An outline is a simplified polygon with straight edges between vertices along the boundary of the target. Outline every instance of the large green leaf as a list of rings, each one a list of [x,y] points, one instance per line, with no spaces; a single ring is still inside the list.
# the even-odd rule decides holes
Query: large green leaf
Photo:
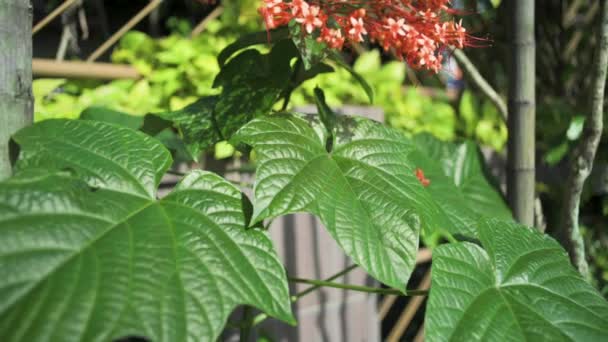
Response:
[[[434,202],[415,176],[415,167],[408,157],[416,150],[412,142],[396,132],[370,120],[359,118],[337,117],[335,139],[331,153],[326,150],[326,130],[318,120],[294,115],[276,115],[253,120],[234,135],[235,143],[243,142],[255,147],[257,163],[255,190],[254,220],[283,215],[287,213],[306,211],[319,216],[331,234],[353,260],[365,268],[372,276],[386,284],[403,290],[415,263],[420,223],[435,228],[447,228],[450,224],[442,211]]]
[[[599,341],[608,339],[608,303],[587,283],[580,276],[570,264],[566,253],[557,242],[535,230],[513,223],[490,219],[481,223],[478,234],[482,247],[466,242],[440,246],[433,253],[432,283],[430,299],[427,306],[425,332],[428,341]]]
[[[168,152],[155,140],[135,131],[97,122],[52,120],[22,130],[16,137],[22,148],[17,175],[0,185],[0,295],[0,335],[3,341],[86,341],[109,340],[128,335],[145,336],[155,341],[211,341],[217,338],[229,314],[239,303],[252,305],[293,324],[285,273],[268,237],[263,231],[246,227],[246,201],[238,189],[217,175],[201,171],[188,174],[169,196],[155,200],[155,188],[170,163]]]
[[[429,134],[419,134],[414,138],[419,148],[425,152],[429,158],[440,162],[443,169],[444,174],[452,179],[455,185],[459,188],[466,199],[470,208],[478,214],[490,217],[506,219],[511,219],[512,217],[510,210],[502,197],[493,185],[488,181],[484,167],[481,154],[478,148],[473,142],[469,141],[458,144],[442,141]]]

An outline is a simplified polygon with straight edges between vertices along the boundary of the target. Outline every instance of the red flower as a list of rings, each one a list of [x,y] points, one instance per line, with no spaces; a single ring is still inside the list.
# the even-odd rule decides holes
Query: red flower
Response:
[[[299,10],[300,16],[296,17],[296,22],[300,23],[304,26],[307,33],[311,34],[316,27],[322,27],[324,23],[319,17],[320,8],[316,6],[301,6]]]
[[[426,178],[421,168],[416,168],[415,173],[416,176],[420,182],[424,187],[428,187],[430,184],[430,180]]]

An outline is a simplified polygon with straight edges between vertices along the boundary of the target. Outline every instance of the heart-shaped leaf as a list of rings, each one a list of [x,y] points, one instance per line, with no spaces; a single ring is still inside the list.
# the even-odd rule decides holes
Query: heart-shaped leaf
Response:
[[[21,148],[17,175],[0,185],[0,295],[0,335],[3,341],[71,341],[110,340],[129,335],[145,336],[155,341],[187,341],[216,340],[231,310],[240,303],[252,305],[293,324],[285,272],[266,233],[256,229],[246,229],[245,201],[238,189],[217,175],[201,171],[188,174],[167,197],[156,201],[154,194],[160,178],[170,164],[169,154],[159,142],[133,130],[98,122],[52,120],[42,122],[21,131],[15,137]]]
[[[243,142],[255,147],[257,162],[254,214],[254,221],[305,210],[320,217],[328,230],[349,256],[377,279],[390,286],[403,289],[414,266],[418,243],[420,222],[431,227],[446,227],[450,224],[416,177],[414,168],[408,158],[417,148],[398,132],[363,118],[337,117],[336,122],[333,149],[330,153],[325,149],[327,132],[319,120],[293,115],[275,115],[253,120],[235,134],[235,143]]]
[[[434,249],[433,258],[431,295],[427,305],[425,329],[427,341],[599,341],[608,339],[608,304],[572,267],[566,253],[557,242],[535,230],[514,223],[490,219],[480,223],[478,234],[482,247],[466,242],[444,245]]]

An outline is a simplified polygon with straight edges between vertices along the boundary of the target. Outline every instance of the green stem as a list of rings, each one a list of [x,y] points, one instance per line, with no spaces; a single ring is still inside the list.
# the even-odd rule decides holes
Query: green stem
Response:
[[[291,95],[294,89],[296,88],[297,84],[297,80],[299,75],[302,71],[302,69],[303,63],[301,58],[298,58],[294,67],[294,70],[292,75],[288,86],[285,90],[282,96],[284,99],[281,111],[285,111],[286,110],[290,100]]]
[[[312,286],[303,291],[292,296],[292,301],[296,302],[295,301],[317,290],[324,286],[320,285],[312,284],[315,286]],[[330,282],[346,274],[355,269],[358,265],[354,264],[337,273],[324,280],[324,281],[329,282]]]
[[[240,339],[238,339],[242,342],[246,342],[249,338],[250,332],[254,324],[253,325],[254,320],[252,314],[252,310],[250,306],[245,306],[243,310],[243,316],[242,323],[240,327]]]
[[[405,292],[395,289],[388,289],[355,285],[331,282],[329,281],[298,278],[288,278],[288,280],[292,282],[309,284],[314,285],[321,287],[329,287],[369,293],[386,294],[405,296],[424,296],[428,295],[429,291],[427,290],[409,290]]]
[[[314,285],[299,293],[298,293],[291,297],[291,302],[295,302],[299,299],[313,292],[322,287],[321,285]],[[354,264],[325,279],[325,281],[331,281],[336,279],[350,272],[355,269],[359,265]],[[260,313],[255,317],[251,326],[255,326],[261,323],[269,317],[264,313]]]

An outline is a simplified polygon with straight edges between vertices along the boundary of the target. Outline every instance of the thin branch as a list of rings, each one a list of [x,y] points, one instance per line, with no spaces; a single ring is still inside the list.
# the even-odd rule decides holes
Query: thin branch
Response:
[[[298,278],[287,278],[291,282],[302,283],[314,285],[321,287],[330,287],[361,292],[382,294],[389,295],[412,296],[424,296],[428,295],[429,291],[427,290],[408,290],[405,292],[395,289],[388,289],[355,285],[331,282],[329,281],[308,279]]]
[[[353,270],[359,266],[355,264],[354,264],[333,275],[328,278],[325,279],[325,281],[330,282],[344,275],[345,275]],[[322,287],[321,285],[314,285],[301,292],[296,294],[292,297],[292,301],[294,301],[303,297],[309,294]]]
[[[291,302],[295,302],[301,298],[317,290],[323,286],[319,285],[314,285],[299,293],[298,293],[291,297]],[[354,264],[325,279],[325,281],[332,281],[344,275],[345,275],[353,270],[359,266]],[[253,320],[252,326],[256,326],[266,320],[269,316],[264,313],[259,313]]]
[[[467,76],[488,98],[497,108],[501,114],[504,121],[506,121],[508,113],[507,106],[503,99],[500,96],[486,80],[462,50],[454,49],[453,55]]]
[[[568,252],[573,263],[584,276],[588,276],[588,267],[585,257],[584,243],[581,236],[578,223],[579,217],[580,200],[584,183],[591,172],[603,129],[603,111],[606,80],[608,69],[608,2],[604,1],[602,6],[600,30],[596,56],[590,73],[593,77],[591,93],[592,95],[590,112],[586,119],[583,133],[570,162],[570,167],[564,194],[562,215],[558,232],[559,238]]]

